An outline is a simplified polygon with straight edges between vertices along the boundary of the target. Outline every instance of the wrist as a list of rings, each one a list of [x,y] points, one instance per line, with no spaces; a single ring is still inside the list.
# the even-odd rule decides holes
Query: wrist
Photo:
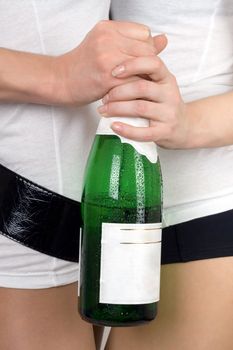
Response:
[[[62,85],[62,81],[59,77],[57,66],[57,58],[50,56],[41,56],[40,61],[40,75],[37,77],[38,81],[35,79],[33,83],[27,89],[32,90],[33,96],[33,103],[39,103],[49,105],[61,105],[65,104],[64,101]]]
[[[73,92],[74,88],[72,88],[72,82],[75,76],[72,72],[72,59],[70,59],[70,53],[66,54],[60,56],[54,57],[51,63],[52,81],[53,81],[51,94],[55,104],[69,106],[75,105],[76,107],[83,104],[76,99],[78,98],[74,98],[74,94]],[[75,90],[76,88],[76,82],[75,85]]]
[[[21,84],[21,91],[19,90],[19,96],[21,96],[23,100],[27,98],[26,102],[33,103],[43,104],[48,105],[62,105],[66,104],[65,94],[64,93],[65,89],[62,88],[63,82],[59,75],[59,71],[57,69],[57,58],[52,56],[43,55],[27,54],[31,56],[28,59],[28,71],[25,71],[24,79],[24,83]],[[25,55],[25,64],[27,59],[26,53]]]
[[[186,148],[189,149],[202,148],[207,147],[206,143],[209,137],[209,132],[207,124],[206,126],[206,121],[201,112],[199,106],[198,101],[194,101],[192,102],[186,103],[185,107],[186,111],[186,117],[188,126],[187,129],[187,137]]]
[[[50,104],[62,104],[63,102],[61,97],[62,95],[59,88],[62,84],[57,84],[57,78],[54,67],[56,61],[55,57],[11,50],[5,49],[0,49],[0,101],[3,102],[27,103]]]

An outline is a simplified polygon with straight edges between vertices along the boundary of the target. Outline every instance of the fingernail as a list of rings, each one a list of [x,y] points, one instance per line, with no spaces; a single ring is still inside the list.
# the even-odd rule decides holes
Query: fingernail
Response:
[[[115,77],[121,74],[125,71],[125,66],[121,65],[117,66],[117,67],[113,69],[112,74],[114,77]]]
[[[148,38],[151,36],[151,29],[147,26],[145,24],[144,29],[145,37]]]
[[[98,112],[103,115],[106,115],[107,114],[106,111],[107,113],[107,109],[106,105],[101,105],[103,106],[98,107]]]
[[[119,132],[123,130],[123,128],[122,124],[117,123],[113,123],[111,126],[112,129],[116,131],[120,131]]]
[[[105,105],[109,100],[109,94],[106,94],[102,100],[102,101]]]

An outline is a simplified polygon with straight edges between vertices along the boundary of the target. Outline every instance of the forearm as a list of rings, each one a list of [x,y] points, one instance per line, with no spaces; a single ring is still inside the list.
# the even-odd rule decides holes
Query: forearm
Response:
[[[113,87],[119,85],[119,80],[113,77],[111,74],[112,69],[124,61],[132,57],[152,55],[160,51],[166,46],[166,42],[160,38],[152,40],[149,29],[143,25],[135,23],[108,21],[100,21],[88,34],[80,44],[72,50],[57,57],[21,52],[0,48],[0,103],[9,102],[15,102],[81,106],[97,100],[101,98]]]
[[[46,104],[58,104],[62,102],[62,96],[59,92],[62,87],[62,82],[58,83],[57,78],[58,74],[55,76],[55,58],[50,56],[15,51],[1,48],[0,51],[0,102],[4,103],[5,102],[35,103]]]
[[[214,96],[191,102],[186,104],[186,111],[189,122],[189,129],[187,141],[187,148],[200,148],[219,147],[233,144],[233,91],[225,94]]]

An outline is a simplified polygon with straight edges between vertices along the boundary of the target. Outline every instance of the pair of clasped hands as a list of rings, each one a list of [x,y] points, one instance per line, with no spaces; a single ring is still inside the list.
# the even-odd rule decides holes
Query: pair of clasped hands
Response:
[[[74,65],[75,59],[67,62],[66,66],[71,66],[69,84],[69,90],[75,103],[81,105],[97,100],[102,99],[103,104],[98,108],[98,112],[105,117],[120,116],[142,117],[149,120],[149,127],[135,127],[119,122],[113,123],[111,127],[118,135],[138,141],[155,141],[160,147],[171,148],[183,148],[186,136],[186,127],[185,106],[180,94],[175,77],[169,71],[158,55],[167,45],[167,39],[165,35],[160,35],[152,37],[149,28],[140,24],[128,22],[102,21],[95,26],[88,34],[80,46],[61,58],[68,61],[71,55],[79,55],[79,64]],[[78,88],[76,88],[77,80],[73,77],[78,77]]]

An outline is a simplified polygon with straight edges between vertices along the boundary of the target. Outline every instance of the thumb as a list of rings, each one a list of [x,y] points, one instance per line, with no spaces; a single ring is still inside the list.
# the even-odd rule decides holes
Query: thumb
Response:
[[[158,54],[166,48],[168,41],[166,36],[164,35],[166,34],[159,34],[161,35],[157,35],[153,37],[153,42]]]

